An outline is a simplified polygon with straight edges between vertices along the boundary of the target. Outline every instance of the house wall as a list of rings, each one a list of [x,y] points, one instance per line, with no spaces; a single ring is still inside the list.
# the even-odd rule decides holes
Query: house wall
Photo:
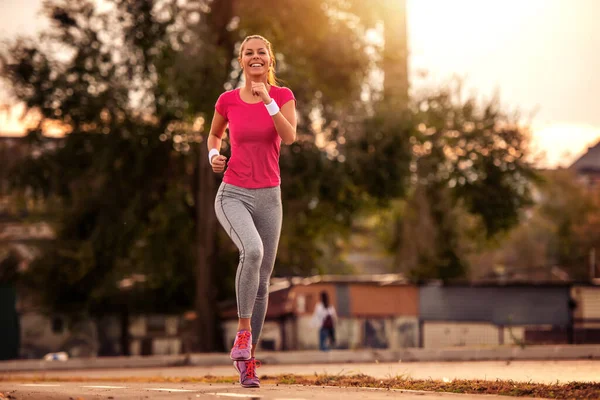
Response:
[[[349,300],[346,315],[339,316],[336,334],[338,349],[378,348],[395,349],[418,347],[421,336],[424,348],[441,348],[445,347],[514,345],[526,341],[530,343],[566,343],[567,334],[564,325],[565,315],[543,315],[557,324],[538,323],[539,302],[547,307],[554,304],[554,314],[565,314],[562,289],[549,291],[539,287],[495,288],[495,298],[478,291],[475,295],[468,294],[473,288],[465,288],[442,301],[434,296],[427,299],[439,309],[428,310],[434,316],[450,308],[450,320],[427,320],[428,313],[414,300],[420,295],[418,288],[410,286],[344,285]],[[121,354],[119,319],[114,315],[91,321],[82,321],[74,325],[59,316],[54,318],[31,312],[20,314],[21,357],[38,358],[49,352],[68,351],[72,357]],[[342,297],[336,285],[317,284],[309,286],[292,287],[289,297],[294,313],[283,319],[268,319],[264,325],[259,350],[318,350],[318,327],[311,325],[312,312],[322,289],[329,292],[334,302]],[[130,323],[130,353],[134,355],[155,354],[179,354],[183,352],[183,316],[169,315],[132,316]],[[600,327],[600,287],[588,286],[574,286],[568,290],[577,303],[574,318],[583,321],[576,328],[585,330],[587,343],[593,343]],[[223,322],[224,339],[227,347],[233,343],[237,328],[237,318]],[[506,320],[511,303],[525,309],[512,316],[518,322],[512,326],[499,323]],[[460,321],[480,315],[481,321]],[[538,294],[536,302],[531,303],[532,292]],[[583,337],[581,332],[576,332],[576,338]],[[473,306],[468,301],[481,303]],[[511,295],[512,301],[505,300]]]
[[[418,346],[418,319],[414,317],[389,317],[385,318],[339,318],[336,328],[336,348],[341,349],[379,348],[396,349]],[[310,316],[305,316],[297,319],[298,333],[297,350],[313,350],[319,348],[319,328],[312,325]]]
[[[589,171],[591,172],[579,173],[579,179],[581,183],[586,186],[587,189],[593,191],[600,191],[600,172],[593,172]]]
[[[96,320],[83,320],[73,324],[67,319],[60,316],[48,316],[38,313],[31,312],[20,315],[21,337],[21,358],[40,358],[51,352],[67,351],[71,357],[87,357],[100,355],[109,356],[121,355],[120,332],[120,324],[118,318],[114,316],[109,316]],[[132,317],[129,325],[130,345],[129,351],[131,355],[158,355],[181,354],[183,350],[180,326],[182,317],[171,315],[146,315]]]
[[[574,286],[571,291],[573,299],[577,302],[577,306],[574,311],[574,318],[578,319],[583,321],[579,325],[583,328],[600,328],[600,287],[588,286]]]
[[[514,345],[523,341],[525,334],[525,327],[521,326],[503,327],[488,323],[468,323],[446,322],[427,322],[423,324],[423,348],[430,348],[463,347],[469,346],[472,347],[483,346]]]
[[[292,287],[289,300],[294,303],[293,310],[296,314],[295,329],[286,335],[286,348],[302,350],[309,349],[318,349],[318,335],[319,327],[311,325],[312,314],[316,305],[320,300],[321,291],[326,291],[338,314],[338,322],[336,328],[337,348],[350,349],[371,347],[400,348],[418,346],[418,287],[409,285],[403,286],[382,286],[377,284],[359,283],[341,283],[335,284],[320,283],[308,285],[300,285]]]
[[[129,333],[131,338],[129,351],[131,355],[164,355],[181,354],[183,349],[183,345],[179,327],[181,323],[181,317],[174,315],[151,314],[132,317],[130,321]]]
[[[50,352],[67,351],[71,357],[88,357],[97,355],[98,351],[98,340],[96,327],[93,321],[89,320],[85,320],[74,323],[70,323],[67,319],[60,316],[55,316],[51,317],[37,313],[26,313],[20,315],[21,337],[21,343],[20,358],[40,358]]]
[[[270,350],[279,351],[283,350],[283,343],[281,331],[283,325],[276,321],[265,321],[258,346],[257,350]],[[230,348],[233,344],[237,333],[238,321],[236,320],[229,320],[222,323],[224,334],[225,346]],[[289,331],[289,324],[283,324],[284,328],[287,327]]]
[[[370,284],[358,284],[349,286],[351,305],[351,314],[354,316],[377,317],[398,316],[418,316],[419,301],[418,288],[415,286],[382,286]]]
[[[344,317],[385,317],[402,315],[411,316],[417,316],[419,311],[419,288],[411,285],[403,285],[383,286],[375,284],[353,283],[323,284],[319,283],[305,286],[300,285],[292,287],[291,296],[295,304],[294,310],[297,315],[310,315],[320,300],[320,291],[326,291],[339,316]]]
[[[300,350],[313,350],[319,348],[319,327],[314,326],[311,321],[312,315],[305,315],[296,318],[296,338],[295,349]],[[343,317],[338,319],[336,327],[336,333],[337,347],[354,349],[359,347],[362,336],[360,321]]]
[[[566,326],[569,322],[569,311],[570,287],[566,286],[533,286],[481,287],[459,286],[440,287],[436,286],[422,286],[419,291],[419,311],[421,320],[428,322],[458,322],[489,323],[497,325],[543,325]]]
[[[390,349],[394,350],[404,348],[419,347],[419,323],[417,317],[399,317],[397,318],[393,318],[390,325],[389,338],[390,336]]]
[[[320,301],[320,292],[325,291],[328,293],[329,299],[336,309],[339,308],[338,303],[336,285],[332,284],[324,284],[318,283],[318,284],[294,286],[291,290],[290,296],[294,304],[293,310],[298,316],[311,315],[315,307]]]

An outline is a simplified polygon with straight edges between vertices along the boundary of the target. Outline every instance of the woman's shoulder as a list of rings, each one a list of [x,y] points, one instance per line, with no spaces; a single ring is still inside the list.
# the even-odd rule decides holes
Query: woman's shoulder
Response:
[[[293,96],[293,93],[291,89],[287,87],[283,86],[272,86],[272,88],[271,90],[275,92],[277,94],[288,94]]]
[[[229,90],[221,94],[218,98],[215,104],[215,107],[218,112],[225,117],[227,117],[228,110],[231,105],[235,104],[238,97],[236,93],[237,88],[232,90]]]
[[[272,85],[271,93],[272,95],[281,106],[283,104],[290,100],[295,100],[295,97],[291,89],[287,87],[273,86]]]
[[[224,92],[219,96],[219,99],[224,100],[231,100],[236,98],[238,89],[232,89]]]

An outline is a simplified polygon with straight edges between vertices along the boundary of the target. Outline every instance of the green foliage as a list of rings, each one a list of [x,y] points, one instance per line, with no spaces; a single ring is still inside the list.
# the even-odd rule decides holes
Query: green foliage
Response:
[[[156,34],[164,34],[169,21],[151,23],[146,42],[124,40],[126,44],[140,48],[120,47],[109,28],[113,15],[98,13],[93,2],[58,2],[46,2],[45,11],[53,25],[40,43],[17,41],[3,58],[5,76],[10,79],[15,96],[26,103],[29,109],[40,113],[40,124],[30,134],[34,155],[18,168],[12,179],[14,185],[30,187],[46,196],[54,195],[60,198],[60,215],[57,225],[58,239],[31,268],[26,280],[41,293],[50,307],[60,309],[92,307],[120,294],[118,283],[134,274],[148,274],[143,290],[155,292],[159,286],[167,300],[178,298],[171,305],[189,305],[193,295],[188,283],[193,281],[189,251],[174,251],[176,235],[162,247],[164,257],[157,257],[149,266],[133,248],[164,233],[157,231],[161,217],[169,220],[169,228],[190,235],[190,221],[182,222],[182,213],[189,217],[191,206],[185,199],[186,174],[191,160],[173,149],[181,140],[166,141],[165,130],[174,137],[177,133],[173,126],[175,106],[156,107],[142,102],[135,104],[130,98],[137,93],[162,95],[158,88],[145,92],[138,86],[148,74],[151,50],[164,48]],[[42,141],[37,140],[44,125],[53,122],[70,132],[55,151],[42,150]],[[180,280],[162,275],[165,263],[171,265],[169,272]],[[63,50],[62,58],[49,51],[54,46]],[[132,16],[123,12],[120,17],[126,19]],[[141,302],[146,308],[151,302]]]
[[[520,220],[521,210],[532,203],[530,183],[537,179],[533,167],[527,157],[527,131],[499,110],[497,98],[479,107],[474,97],[461,102],[459,89],[444,89],[416,101],[413,110],[414,135],[411,139],[414,158],[411,165],[414,201],[409,200],[409,204],[416,208],[419,218],[406,219],[413,225],[412,232],[419,231],[418,224],[423,223],[429,226],[421,231],[423,236],[418,238],[429,245],[412,246],[409,242],[413,236],[410,229],[403,234],[406,242],[402,244],[398,257],[401,264],[404,257],[413,261],[404,264],[415,279],[441,279],[445,281],[468,277],[467,256],[474,246],[465,244],[475,238],[468,232],[477,226],[488,240],[515,226]],[[405,251],[416,253],[407,258]]]
[[[498,247],[481,255],[490,260],[497,266],[495,273],[508,277],[524,272],[534,273],[547,279],[564,278],[563,271],[571,280],[587,282],[589,278],[589,260],[591,248],[600,248],[597,234],[600,206],[597,193],[588,190],[579,181],[574,171],[565,169],[539,171],[541,179],[535,184],[536,201],[534,205],[528,208],[527,213],[521,224],[511,231],[498,243]],[[484,270],[494,270],[493,266],[486,265]]]
[[[285,217],[278,259],[278,274],[284,275],[291,274],[306,275],[304,274],[326,272],[325,264],[339,263],[338,255],[327,258],[328,243],[334,243],[336,238],[348,235],[353,216],[363,203],[364,195],[348,173],[346,164],[330,158],[309,141],[292,145],[288,153],[281,156],[282,182],[282,191]]]
[[[574,277],[581,278],[587,277],[587,260],[589,249],[584,248],[583,244],[576,232],[580,229],[585,229],[586,222],[599,208],[592,193],[587,192],[577,179],[574,173],[568,170],[544,171],[544,183],[539,187],[541,198],[537,214],[551,223],[554,227],[553,231],[555,235],[554,243],[550,248],[549,258],[559,265],[566,267]]]
[[[409,186],[410,171],[409,167],[412,159],[410,139],[414,134],[414,126],[409,115],[405,113],[403,118],[395,113],[385,113],[381,112],[366,120],[364,126],[362,134],[355,138],[350,138],[346,150],[348,162],[348,172],[366,194],[376,201],[378,207],[387,205],[390,200],[404,197]]]
[[[522,207],[531,204],[529,183],[535,176],[531,163],[527,158],[527,146],[528,136],[526,131],[502,112],[497,98],[479,108],[475,99],[469,99],[464,102],[457,102],[458,93],[443,92],[417,103],[419,110],[417,115],[419,133],[417,137],[419,177],[427,182],[449,187],[455,199],[460,198],[464,200],[469,211],[482,217],[489,237],[513,226],[518,222],[519,211]]]
[[[273,44],[279,64],[278,76],[293,89],[298,99],[299,113],[306,124],[311,120],[309,115],[317,105],[321,109],[324,126],[335,120],[339,120],[343,112],[352,111],[347,108],[353,102],[359,100],[362,86],[368,73],[371,62],[365,54],[366,42],[364,37],[365,26],[357,15],[350,12],[347,2],[332,0],[267,0],[261,1],[241,1],[239,27],[241,36],[258,33],[268,38]]]

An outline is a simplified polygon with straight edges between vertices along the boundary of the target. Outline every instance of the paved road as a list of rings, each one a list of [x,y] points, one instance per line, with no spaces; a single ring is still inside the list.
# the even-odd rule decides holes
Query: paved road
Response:
[[[237,384],[151,383],[155,378],[200,377],[208,375],[217,376],[234,376],[235,372],[232,367],[173,367],[169,368],[124,369],[37,372],[19,373],[0,373],[0,377],[11,378],[10,382],[0,380],[0,392],[19,400],[24,399],[131,399],[226,399],[230,398],[295,400],[322,399],[366,400],[395,398],[428,400],[443,399],[451,395],[414,393],[382,390],[263,385],[261,389],[256,390],[240,388]],[[442,362],[410,363],[282,365],[263,365],[258,371],[259,375],[297,374],[301,375],[326,374],[334,375],[343,374],[351,375],[360,373],[379,378],[402,376],[418,379],[467,379],[508,380],[545,383],[580,381],[600,382],[600,361],[526,361],[504,362]],[[80,383],[52,382],[52,378],[78,378]],[[136,383],[118,381],[126,377],[137,377]],[[479,397],[464,395],[461,399],[474,399]],[[37,378],[46,378],[45,382],[33,380]],[[145,378],[149,383],[143,383]]]
[[[378,390],[353,388],[313,387],[264,385],[259,389],[243,389],[230,384],[209,385],[205,384],[162,384],[140,383],[114,384],[87,382],[86,383],[24,384],[15,383],[9,390],[4,383],[0,383],[0,391],[7,398],[18,400],[76,400],[115,399],[145,399],[150,398],[159,400],[174,399],[199,399],[222,400],[234,399],[271,400],[307,400],[311,399],[328,400],[388,400],[392,399],[407,400],[457,400],[457,395],[453,394],[397,391],[393,390]],[[459,400],[479,400],[482,396],[460,395]],[[485,396],[486,400],[506,400],[506,396]]]
[[[381,363],[286,365],[262,365],[257,371],[259,376],[264,375],[296,374],[301,375],[325,374],[336,375],[340,374],[351,375],[360,373],[378,378],[388,378],[400,376],[416,379],[464,379],[511,380],[524,382],[553,383],[567,383],[573,381],[600,382],[600,360],[576,360],[572,361],[516,361],[510,362],[500,361],[458,362]],[[142,377],[199,377],[208,375],[217,376],[235,376],[233,367],[217,366],[215,367],[188,367],[109,369],[68,371],[28,372],[19,373],[15,372],[0,374],[4,376],[21,376],[29,378],[38,376],[53,377],[85,377],[91,379],[129,376]]]

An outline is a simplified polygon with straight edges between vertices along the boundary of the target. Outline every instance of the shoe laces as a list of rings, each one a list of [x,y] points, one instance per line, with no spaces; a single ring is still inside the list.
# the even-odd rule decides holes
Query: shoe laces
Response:
[[[249,331],[241,331],[239,332],[238,332],[235,344],[235,347],[237,347],[241,349],[247,349],[249,344],[250,338],[251,335]]]
[[[253,379],[257,377],[256,374],[256,368],[258,368],[261,366],[261,362],[255,359],[256,358],[252,358],[249,360],[244,361],[246,368],[246,378]]]

